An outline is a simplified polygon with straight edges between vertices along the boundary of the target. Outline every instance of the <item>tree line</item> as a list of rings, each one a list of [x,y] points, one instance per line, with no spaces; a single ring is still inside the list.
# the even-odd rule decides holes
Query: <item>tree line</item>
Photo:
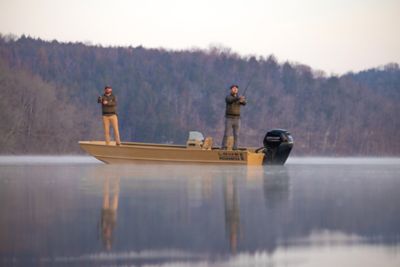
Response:
[[[3,91],[0,101],[5,119],[0,131],[1,153],[79,153],[77,141],[103,138],[100,108],[95,100],[106,84],[112,86],[119,100],[118,106],[121,136],[122,140],[184,144],[189,130],[198,130],[213,138],[218,146],[222,138],[224,121],[225,97],[232,83],[239,84],[242,90],[251,80],[247,95],[248,104],[242,110],[242,122],[239,143],[244,146],[261,146],[266,131],[273,128],[285,128],[292,132],[295,139],[294,153],[298,155],[400,155],[400,143],[396,134],[399,129],[400,71],[398,64],[394,63],[356,73],[347,73],[343,75],[329,75],[298,63],[280,62],[272,55],[264,57],[241,56],[224,47],[212,47],[207,50],[191,50],[173,51],[162,49],[149,49],[142,47],[105,47],[80,43],[63,43],[56,41],[45,41],[24,36],[13,38],[9,36],[0,36],[0,84]]]

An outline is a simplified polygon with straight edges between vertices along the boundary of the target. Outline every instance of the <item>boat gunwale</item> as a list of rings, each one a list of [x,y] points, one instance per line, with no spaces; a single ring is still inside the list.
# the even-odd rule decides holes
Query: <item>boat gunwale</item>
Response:
[[[195,163],[208,164],[212,164],[219,163],[217,164],[236,165],[247,165],[251,166],[251,164],[247,164],[246,160],[237,161],[215,160],[198,160],[176,159],[172,160],[168,159],[144,158],[139,158],[137,157],[133,158],[117,156],[112,156],[94,155],[95,158],[99,160],[107,163],[107,161],[104,161],[99,158],[108,159],[129,160],[136,160],[144,162],[161,162],[182,163]]]
[[[159,144],[153,143],[126,142],[122,142],[120,146],[111,145],[107,145],[103,143],[94,143],[97,142],[103,142],[101,141],[78,141],[79,145],[102,146],[102,147],[106,146],[108,147],[123,148],[124,146],[128,147],[132,147],[152,149],[164,149],[181,151],[183,150],[188,151],[192,151],[215,152],[239,152],[243,153],[260,154],[256,152],[255,151],[256,148],[240,148],[237,150],[222,150],[221,148],[217,147],[212,147],[212,149],[193,149],[189,148],[189,149],[184,145]]]

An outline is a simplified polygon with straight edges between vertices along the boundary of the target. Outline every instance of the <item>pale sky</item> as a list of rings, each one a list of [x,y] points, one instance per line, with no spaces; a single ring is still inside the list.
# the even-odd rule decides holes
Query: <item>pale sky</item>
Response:
[[[290,61],[308,65],[314,69],[322,70],[329,74],[340,74],[380,66],[390,62],[400,63],[400,0],[199,0],[111,0],[0,0],[0,34],[27,35],[47,40],[90,42],[94,44],[132,46],[142,45],[147,48],[160,47],[172,49],[208,48],[212,45],[224,46],[241,55],[267,56],[274,53],[279,62]]]

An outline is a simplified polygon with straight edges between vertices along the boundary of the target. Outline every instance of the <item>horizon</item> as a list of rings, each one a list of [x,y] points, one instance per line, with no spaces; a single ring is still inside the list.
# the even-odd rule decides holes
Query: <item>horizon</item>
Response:
[[[0,4],[3,14],[0,18],[0,32],[20,36],[25,35],[44,40],[56,40],[60,42],[78,42],[104,46],[131,47],[142,46],[149,49],[158,48],[175,51],[196,49],[205,50],[212,46],[227,48],[243,57],[253,56],[258,57],[275,56],[279,62],[291,62],[309,66],[315,70],[320,70],[329,75],[340,75],[350,72],[356,72],[385,65],[389,63],[400,63],[400,37],[396,26],[400,24],[400,2],[395,0],[376,0],[326,1],[308,0],[300,2],[295,0],[273,1],[250,0],[245,2],[224,0],[195,2],[179,0],[164,1],[156,0],[150,2],[120,0],[112,2],[90,0],[83,2],[77,0],[65,1],[35,0],[27,3],[21,0],[3,0]]]

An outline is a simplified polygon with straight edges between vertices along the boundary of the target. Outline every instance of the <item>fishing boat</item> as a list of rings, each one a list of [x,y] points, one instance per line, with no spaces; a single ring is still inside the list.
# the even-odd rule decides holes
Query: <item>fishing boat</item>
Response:
[[[212,146],[212,138],[208,137],[204,138],[200,132],[194,131],[190,132],[186,145],[158,144],[134,142],[123,142],[118,146],[113,143],[108,145],[103,141],[79,141],[80,147],[89,154],[101,161],[110,164],[119,164],[136,162],[141,161],[164,162],[183,163],[200,163],[223,164],[260,165],[266,164],[283,165],[287,159],[293,146],[293,139],[291,135],[288,131],[281,129],[275,129],[268,132],[265,136],[262,147],[258,148],[240,148],[236,150],[232,150],[229,140],[227,150]]]

